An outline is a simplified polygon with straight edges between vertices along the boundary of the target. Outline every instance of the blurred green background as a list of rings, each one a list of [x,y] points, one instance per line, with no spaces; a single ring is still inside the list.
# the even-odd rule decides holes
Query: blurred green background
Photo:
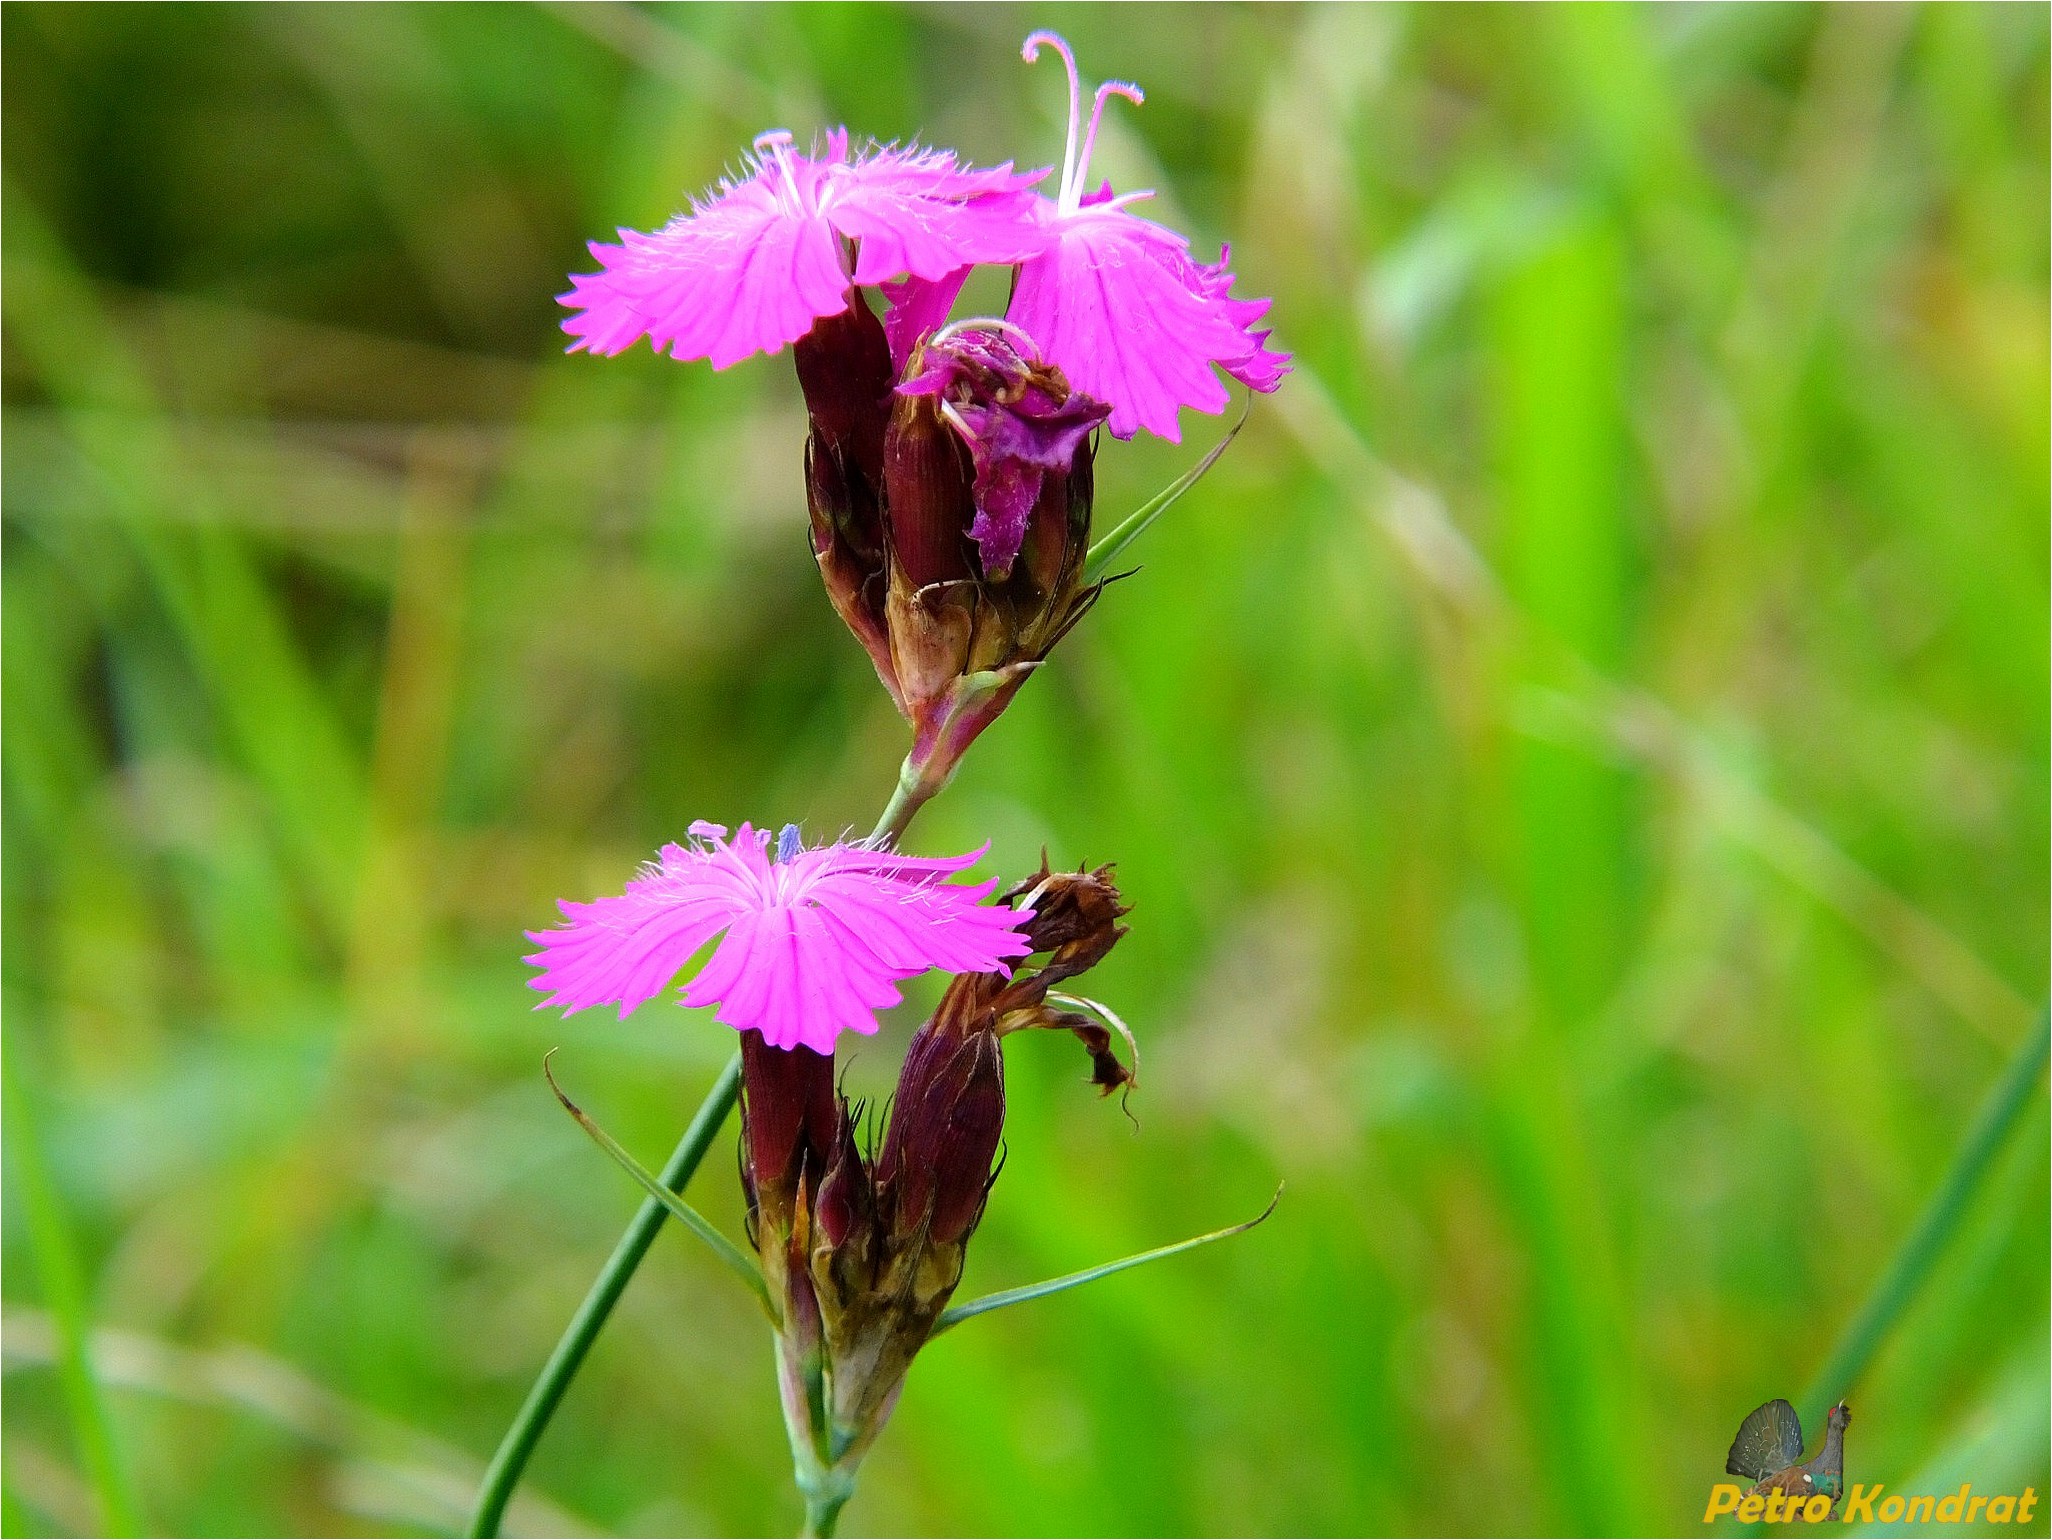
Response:
[[[2048,17],[2043,6],[1527,8],[5,7],[5,1532],[99,1533],[112,1515],[171,1534],[444,1532],[638,1196],[548,1098],[539,1057],[653,1165],[733,1047],[726,1030],[658,1003],[629,1021],[532,1014],[520,932],[603,890],[694,818],[867,829],[890,786],[905,733],[821,596],[802,530],[799,399],[784,358],[734,368],[562,355],[554,299],[591,238],[660,222],[769,126],[931,139],[984,162],[1060,158],[1061,74],[1017,59],[1030,27],[1064,29],[1090,75],[1141,81],[1145,108],[1112,107],[1098,166],[1234,261],[1301,365],[913,829],[927,852],[995,840],[990,869],[1117,859],[1135,929],[1091,984],[1142,1036],[1138,1129],[1091,1094],[1070,1042],[1013,1041],[1009,1151],[964,1289],[1013,1285],[1245,1217],[1288,1180],[1277,1218],[1247,1239],[965,1327],[923,1357],[845,1521],[850,1532],[1086,1534],[1694,1530],[1741,1415],[1807,1384],[1907,1234],[2043,994],[2047,972]],[[543,1444],[515,1529],[788,1534],[798,1518],[761,1322],[707,1254],[665,1234]],[[2048,1486],[2048,1133],[2040,1091],[1855,1395],[1849,1473],[1913,1489]],[[1103,445],[1098,518],[1107,526],[1190,463],[1221,425],[1185,414],[1186,445]],[[857,1055],[851,1085],[887,1085],[917,1000]],[[96,1387],[56,1371],[67,1321],[96,1330]],[[729,1135],[693,1195],[737,1227]]]

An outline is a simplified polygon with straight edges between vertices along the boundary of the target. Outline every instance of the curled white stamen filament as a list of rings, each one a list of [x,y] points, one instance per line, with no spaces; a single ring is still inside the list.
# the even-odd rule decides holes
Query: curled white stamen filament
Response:
[[[1023,342],[1036,362],[1043,361],[1040,349],[1034,338],[1022,327],[1005,319],[992,317],[969,317],[952,322],[936,331],[928,340],[928,346],[941,344],[966,331],[974,329],[987,329],[1010,335]]]
[[[1106,81],[1095,92],[1092,112],[1077,162],[1073,186],[1065,184],[1060,205],[1064,212],[1076,212],[1087,183],[1089,165],[1107,99],[1116,95],[1136,105],[1144,104],[1144,92],[1135,84],[1119,81]]]
[[[1062,207],[1070,207],[1071,186],[1074,180],[1080,123],[1080,79],[1073,53],[1064,39],[1051,31],[1036,31],[1026,38],[1022,48],[1022,58],[1029,63],[1036,62],[1042,45],[1049,46],[1058,52],[1065,66],[1069,89],[1068,123],[1059,200]]]

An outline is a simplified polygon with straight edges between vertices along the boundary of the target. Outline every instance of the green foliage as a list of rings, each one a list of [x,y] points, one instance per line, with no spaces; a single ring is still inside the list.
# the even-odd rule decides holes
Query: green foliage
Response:
[[[1135,931],[1091,983],[1144,1041],[1138,1135],[1057,1040],[1012,1044],[1007,1162],[968,1264],[964,1301],[1216,1227],[1289,1181],[1289,1199],[1250,1236],[952,1331],[925,1355],[844,1519],[852,1533],[1669,1532],[1692,1526],[1744,1412],[1809,1385],[1895,1258],[2017,1045],[2047,980],[2048,71],[2043,8],[681,8],[5,6],[4,1003],[9,1055],[4,1532],[97,1533],[132,1498],[142,1528],[175,1533],[455,1531],[497,1439],[635,1207],[542,1083],[545,1050],[641,1160],[669,1149],[733,1046],[709,1019],[533,1015],[519,933],[621,878],[693,817],[867,829],[895,779],[903,728],[820,596],[803,537],[798,394],[782,359],[732,369],[562,356],[553,299],[593,236],[662,219],[768,125],[924,136],[986,161],[1059,155],[1058,80],[1016,59],[1030,27],[1065,29],[1092,75],[1139,79],[1147,107],[1111,109],[1099,162],[1234,259],[1302,366],[1213,469],[1123,553],[1116,583],[913,829],[923,851],[993,841],[992,870],[1116,859]],[[761,1319],[694,1240],[660,1239],[541,1444],[508,1531],[790,1532],[797,1515]],[[2047,1486],[2048,1198],[2045,1097],[2035,1091],[1851,1392],[1850,1479]],[[1105,530],[1191,466],[1229,423],[1186,417],[1183,446],[1105,443],[1097,476]],[[879,1092],[927,994],[854,1059],[850,1090]],[[741,1203],[717,1149],[692,1198],[731,1236]]]

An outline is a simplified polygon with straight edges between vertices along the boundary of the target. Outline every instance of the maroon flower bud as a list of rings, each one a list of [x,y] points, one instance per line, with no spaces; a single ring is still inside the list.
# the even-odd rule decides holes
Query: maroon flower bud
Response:
[[[902,1069],[877,1175],[889,1209],[892,1235],[907,1239],[923,1229],[933,1243],[946,1245],[966,1240],[981,1215],[1003,1126],[1005,1100],[1002,1056],[995,1036],[985,1028],[960,1036],[942,1014],[915,1036]]]
[[[1072,391],[1060,371],[1021,350],[1000,322],[946,328],[914,349],[904,382],[893,389],[887,336],[858,292],[844,311],[819,320],[795,348],[811,425],[805,471],[813,548],[830,598],[915,732],[906,788],[915,805],[946,782],[961,752],[1004,708],[1028,675],[1094,602],[1099,587],[1083,585],[1093,491],[1091,434],[1106,419],[1106,407]]]
[[[1074,585],[1088,551],[1094,483],[1093,453],[1086,442],[1066,469],[1045,471],[1010,583],[1005,584],[1001,597],[1013,607],[1021,624],[1030,624],[1036,616],[1055,616],[1054,600]],[[1080,609],[1073,614],[1061,611],[1064,628],[1081,614]],[[1058,634],[1047,639],[1050,647]]]
[[[901,711],[884,612],[885,568],[882,496],[884,435],[892,405],[892,365],[884,331],[858,290],[845,311],[819,320],[793,348],[811,425],[806,447],[806,484],[812,546],[828,594],[838,614],[865,648]]]
[[[843,1103],[838,1140],[817,1193],[813,1210],[818,1232],[825,1245],[838,1251],[846,1249],[865,1250],[875,1222],[875,1196],[870,1174],[854,1135],[854,1118]]]
[[[913,590],[972,578],[966,542],[974,513],[970,456],[931,398],[901,395],[896,400],[883,443],[883,479],[893,566]]]
[[[906,709],[897,682],[886,615],[880,518],[870,486],[857,474],[851,484],[849,468],[815,436],[808,443],[805,468],[813,550],[828,595],[838,615],[864,648],[901,713]]]

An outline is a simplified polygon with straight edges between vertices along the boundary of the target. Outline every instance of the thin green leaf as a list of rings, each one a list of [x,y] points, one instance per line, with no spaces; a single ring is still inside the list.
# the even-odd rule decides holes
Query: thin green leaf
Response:
[[[1047,1281],[987,1295],[966,1304],[950,1307],[941,1314],[931,1335],[936,1336],[977,1315],[1066,1291],[1110,1275],[1242,1234],[1261,1224],[1274,1212],[1284,1189],[1280,1186],[1263,1212],[1249,1221]]]
[[[653,1198],[709,1245],[717,1256],[749,1286],[774,1322],[779,1316],[758,1266],[707,1219],[659,1181],[566,1095],[554,1078],[550,1065],[555,1049],[544,1057],[544,1075],[560,1103],[578,1122],[594,1141]]]
[[[1245,426],[1252,404],[1250,396],[1239,418],[1221,439],[1195,465],[1095,542],[1087,554],[1081,580],[1085,585],[1102,580],[1111,563],[1162,514],[1194,486],[1213,466]]]
[[[1805,1395],[1799,1411],[1815,1425],[1832,1402],[1850,1393],[1920,1290],[1970,1208],[1984,1176],[2034,1096],[2052,1053],[2052,1006],[2047,1006],[1985,1099],[1938,1188],[1856,1316],[1846,1328]]]
[[[534,1451],[589,1352],[670,1212],[665,1204],[650,1198],[644,1201],[559,1338],[502,1439],[482,1481],[466,1535],[473,1537],[496,1537],[515,1490]],[[714,1083],[658,1177],[668,1192],[684,1191],[737,1102],[742,1057],[737,1050]]]
[[[0,1077],[0,1099],[4,1099],[7,1169],[25,1215],[30,1249],[57,1340],[59,1378],[80,1462],[88,1475],[106,1534],[136,1535],[144,1532],[131,1484],[107,1411],[92,1357],[87,1286],[64,1202],[43,1160],[30,1097],[13,1051],[7,1051]]]

